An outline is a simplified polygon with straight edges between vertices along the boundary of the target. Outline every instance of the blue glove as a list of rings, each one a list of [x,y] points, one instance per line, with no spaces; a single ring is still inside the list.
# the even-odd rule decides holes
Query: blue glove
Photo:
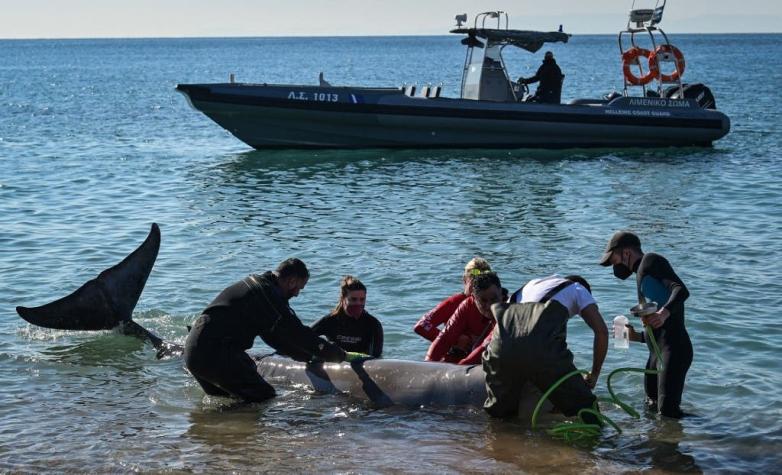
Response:
[[[345,352],[345,361],[350,363],[363,361],[373,359],[373,356],[367,354],[355,352]]]

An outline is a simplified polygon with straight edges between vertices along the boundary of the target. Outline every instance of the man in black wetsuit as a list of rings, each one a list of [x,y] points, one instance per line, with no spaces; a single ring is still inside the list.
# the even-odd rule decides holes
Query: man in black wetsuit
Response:
[[[684,315],[684,302],[689,296],[688,289],[663,256],[653,253],[643,253],[640,240],[635,234],[625,231],[619,231],[612,236],[599,263],[604,266],[612,265],[615,276],[623,280],[636,273],[639,304],[643,301],[656,301],[660,306],[657,312],[642,319],[643,323],[651,326],[663,359],[663,371],[658,374],[645,374],[645,390],[651,407],[668,417],[680,418],[685,414],[679,409],[687,372],[692,362],[693,354],[692,344],[685,326]],[[646,341],[645,333],[637,333],[629,326],[631,341],[646,342],[650,352],[646,369],[657,369],[657,358],[650,342]]]
[[[561,100],[561,92],[564,76],[556,63],[552,51],[546,51],[543,62],[533,77],[527,78],[519,78],[518,82],[522,84],[530,84],[539,82],[535,95],[528,99],[528,101],[555,104],[559,104]]]
[[[356,358],[357,354],[349,354],[337,346],[319,337],[309,328],[302,323],[288,304],[288,300],[298,295],[308,281],[309,273],[304,263],[300,259],[291,258],[282,262],[274,272],[266,272],[261,275],[251,275],[223,290],[196,321],[187,338],[184,351],[185,365],[208,395],[230,396],[253,402],[260,402],[275,396],[275,390],[258,374],[255,362],[245,351],[253,346],[254,338],[258,336],[279,353],[300,361],[309,361],[315,358],[326,361],[339,362]]]

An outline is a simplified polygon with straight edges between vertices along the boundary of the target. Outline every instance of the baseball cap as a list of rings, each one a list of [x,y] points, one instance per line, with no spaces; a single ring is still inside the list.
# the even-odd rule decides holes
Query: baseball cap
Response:
[[[610,262],[611,255],[614,250],[618,248],[631,247],[641,247],[641,242],[637,235],[628,231],[619,231],[614,233],[608,243],[599,263],[603,266],[607,266],[611,265]]]

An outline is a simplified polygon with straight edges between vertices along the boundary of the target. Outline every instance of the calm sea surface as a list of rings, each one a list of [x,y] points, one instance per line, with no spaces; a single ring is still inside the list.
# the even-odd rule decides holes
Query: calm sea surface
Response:
[[[457,37],[0,41],[0,471],[172,471],[437,472],[450,471],[594,473],[636,471],[772,472],[782,464],[782,364],[780,360],[782,292],[782,133],[782,35],[672,36],[687,58],[686,80],[707,83],[732,122],[732,133],[709,149],[514,151],[253,151],[196,111],[173,89],[177,83],[226,81],[231,72],[241,81],[315,84],[319,70],[333,83],[359,85],[443,84],[448,95],[457,95],[464,54]],[[111,332],[61,332],[29,326],[14,313],[15,305],[36,306],[63,296],[125,256],[143,240],[152,222],[160,223],[163,239],[160,255],[133,318],[168,339],[183,343],[187,326],[222,288],[251,272],[267,270],[289,255],[303,258],[314,276],[293,306],[308,324],[335,305],[339,278],[350,272],[369,286],[368,308],[385,325],[387,358],[422,359],[428,345],[410,330],[419,315],[460,288],[460,269],[474,254],[487,257],[509,289],[550,273],[580,273],[590,281],[606,321],[635,304],[634,281],[621,282],[595,264],[609,235],[618,228],[632,228],[642,237],[645,249],[665,254],[688,285],[687,324],[696,350],[682,406],[695,415],[680,422],[645,415],[637,421],[610,407],[605,411],[625,429],[621,436],[608,431],[593,446],[571,446],[516,423],[490,421],[480,408],[374,409],[354,400],[280,385],[280,396],[265,404],[236,407],[226,400],[208,400],[177,359],[157,361],[150,346]],[[564,99],[601,96],[622,84],[615,36],[582,36],[553,48],[566,76]],[[592,338],[586,325],[576,317],[569,325],[569,343],[581,368],[590,365]],[[609,350],[604,373],[621,366],[644,364],[647,350],[636,344],[629,351]],[[627,400],[640,409],[644,393],[640,376],[627,376],[616,384]],[[512,75],[531,75],[543,56],[510,53]],[[597,393],[607,393],[602,379]]]

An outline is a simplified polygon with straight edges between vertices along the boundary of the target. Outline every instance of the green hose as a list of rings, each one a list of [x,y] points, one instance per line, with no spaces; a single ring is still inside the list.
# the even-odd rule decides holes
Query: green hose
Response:
[[[658,345],[655,338],[652,330],[649,325],[645,325],[645,330],[648,338],[651,343],[657,359],[658,372],[664,371],[663,359]]]
[[[562,377],[550,386],[548,390],[542,395],[537,404],[533,412],[531,423],[531,426],[533,430],[536,428],[536,423],[538,415],[543,404],[547,399],[550,394],[566,380],[575,375],[584,374],[589,374],[589,372],[585,370],[575,370],[568,373]]]
[[[583,414],[591,414],[599,420],[613,427],[618,433],[622,433],[621,428],[608,417],[598,411],[596,400],[593,408],[584,408],[577,413],[577,417],[580,422],[565,422],[557,424],[547,431],[551,436],[563,438],[567,442],[573,442],[598,437],[601,432],[601,426],[597,424],[591,424],[584,421]],[[630,367],[625,367],[616,369],[610,373],[607,379],[607,387],[611,398],[601,398],[597,400],[614,404],[618,406],[634,418],[640,418],[640,414],[628,405],[622,402],[614,392],[611,385],[611,377],[621,372],[635,372],[647,374],[657,374],[664,369],[662,356],[650,325],[645,325],[645,331],[648,339],[657,358],[657,369],[646,369]],[[550,394],[566,380],[574,375],[589,374],[587,370],[575,370],[565,375],[555,382],[540,398],[533,412],[531,424],[532,430],[536,429],[538,416],[543,404],[548,398]]]
[[[607,379],[607,386],[610,396],[607,401],[615,404],[621,408],[630,415],[635,418],[640,418],[640,414],[627,404],[623,403],[613,391],[611,384],[611,380],[614,375],[623,372],[635,372],[647,374],[658,374],[664,369],[664,365],[662,356],[650,325],[645,325],[645,331],[648,339],[656,356],[657,362],[657,369],[646,369],[629,367],[619,368],[610,373]]]

